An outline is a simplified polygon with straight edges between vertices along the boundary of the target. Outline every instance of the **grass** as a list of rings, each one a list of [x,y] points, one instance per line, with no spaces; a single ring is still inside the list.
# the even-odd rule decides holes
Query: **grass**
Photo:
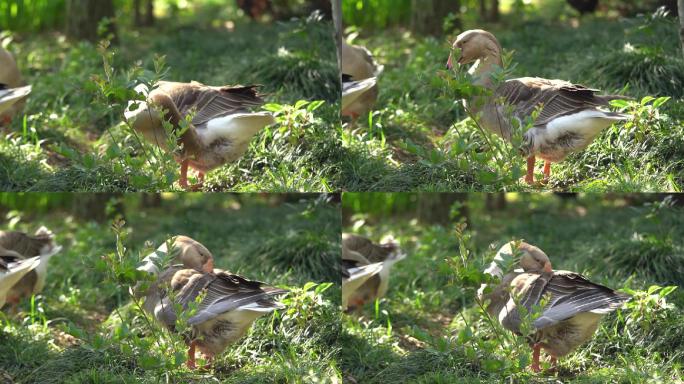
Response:
[[[679,326],[684,319],[684,296],[683,287],[684,253],[682,208],[658,202],[656,197],[645,195],[606,195],[581,194],[576,201],[547,194],[508,194],[507,207],[499,210],[486,209],[483,194],[470,194],[466,202],[469,214],[468,228],[459,237],[456,223],[464,218],[456,213],[452,224],[445,226],[422,224],[415,219],[415,204],[392,210],[366,211],[353,194],[345,194],[343,200],[344,229],[379,239],[391,233],[400,243],[409,256],[394,267],[387,297],[365,306],[359,313],[343,315],[341,366],[346,380],[367,383],[394,382],[428,383],[535,382],[599,383],[603,382],[638,383],[678,382],[682,380],[684,334]],[[555,268],[576,271],[599,283],[632,293],[633,298],[624,308],[604,318],[594,338],[560,361],[560,373],[533,374],[527,367],[531,360],[531,351],[523,340],[498,327],[492,327],[476,306],[475,293],[480,283],[479,272],[490,262],[499,246],[512,239],[524,239],[537,245],[549,254]],[[467,263],[463,264],[461,257],[465,251]],[[387,196],[401,204],[396,196]]]
[[[368,47],[385,69],[379,80],[380,95],[374,111],[353,126],[349,122],[343,136],[344,147],[348,153],[340,165],[342,186],[349,191],[533,191],[554,190],[598,192],[680,191],[684,178],[684,168],[682,163],[684,102],[680,84],[684,84],[684,65],[678,40],[675,19],[655,15],[617,21],[595,17],[554,22],[533,18],[524,24],[508,17],[503,24],[487,25],[467,20],[464,29],[483,28],[495,33],[505,51],[512,52],[511,77],[532,76],[563,79],[601,89],[605,93],[625,93],[636,100],[618,108],[637,117],[632,122],[609,127],[583,152],[571,155],[563,163],[554,164],[549,185],[529,187],[519,180],[525,169],[524,159],[496,136],[483,134],[465,112],[458,95],[466,82],[443,69],[457,31],[447,33],[441,38],[421,37],[399,28],[372,30],[350,25],[346,31],[356,36],[353,42]],[[662,99],[654,106],[652,97]],[[536,173],[542,173],[539,161]]]
[[[269,24],[253,23],[237,18],[230,24],[204,23],[200,15],[183,21],[160,20],[157,28],[137,30],[121,25],[118,46],[99,47],[93,44],[67,41],[62,35],[54,33],[37,34],[2,32],[33,91],[25,110],[26,119],[17,118],[3,136],[0,146],[0,189],[7,191],[119,191],[123,192],[177,190],[178,168],[171,156],[159,153],[154,147],[139,142],[130,128],[123,123],[123,111],[137,82],[161,78],[174,81],[198,81],[211,85],[261,83],[268,109],[275,112],[278,123],[262,131],[253,139],[247,152],[241,160],[210,172],[204,191],[329,191],[334,188],[333,165],[328,159],[338,146],[334,133],[339,129],[338,109],[339,85],[336,52],[332,36],[332,25],[314,14],[308,18]]]
[[[336,269],[330,267],[339,258],[339,207],[316,196],[297,196],[284,201],[271,196],[237,195],[164,194],[161,207],[141,208],[140,194],[121,197],[126,223],[122,229],[125,263],[134,263],[148,253],[147,240],[155,247],[171,235],[186,234],[204,243],[214,254],[217,267],[292,290],[283,300],[287,309],[257,320],[247,335],[218,357],[213,370],[188,371],[184,365],[185,347],[181,337],[147,324],[144,317],[131,303],[127,286],[112,276],[116,270],[103,255],[115,255],[117,240],[109,224],[77,219],[70,212],[69,201],[79,203],[77,195],[31,195],[8,213],[8,221],[15,229],[32,230],[42,223],[54,230],[64,250],[52,259],[45,290],[33,300],[24,300],[17,315],[0,315],[0,370],[22,383],[140,382],[225,382],[229,383],[296,382],[339,382],[338,347],[340,291]],[[303,239],[317,238],[311,245]],[[122,211],[110,208],[115,215]]]

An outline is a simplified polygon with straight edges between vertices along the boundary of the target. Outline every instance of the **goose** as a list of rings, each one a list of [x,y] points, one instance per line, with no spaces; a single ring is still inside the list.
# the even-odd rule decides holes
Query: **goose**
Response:
[[[359,81],[353,81],[350,75],[343,74],[342,101],[341,111],[345,111],[346,110],[376,86],[377,82],[377,78],[373,77]]]
[[[352,251],[343,247],[342,254],[342,307],[346,310],[349,306],[350,297],[365,283],[372,277],[380,273],[383,268],[383,262],[371,263],[364,257],[357,252]]]
[[[168,151],[166,131],[163,126],[163,121],[168,121],[177,130],[181,132],[178,140],[182,150],[175,156],[181,167],[179,184],[185,189],[189,189],[187,178],[188,166],[197,170],[200,182],[193,188],[201,187],[205,173],[227,163],[237,161],[248,148],[251,138],[263,128],[275,122],[274,116],[267,112],[249,112],[249,108],[262,106],[264,101],[256,92],[257,86],[208,86],[197,82],[185,83],[161,81],[151,92],[143,83],[137,86],[136,91],[145,96],[145,101],[130,101],[124,115],[131,127],[152,143]],[[181,126],[181,121],[191,117],[191,125],[183,132]],[[164,111],[163,118],[158,111]]]
[[[562,80],[533,77],[524,77],[507,80],[500,84],[494,84],[491,75],[502,67],[502,48],[494,35],[484,30],[476,29],[460,33],[452,47],[461,51],[456,61],[461,65],[473,64],[469,70],[474,84],[488,89],[492,92],[492,96],[476,96],[468,100],[468,108],[479,117],[479,124],[486,129],[499,135],[505,139],[510,141],[512,129],[518,124],[522,126],[538,112],[531,128],[524,133],[521,153],[527,157],[527,172],[525,180],[530,185],[534,183],[534,167],[537,156],[545,161],[543,183],[548,182],[551,172],[551,163],[563,161],[569,154],[585,149],[601,131],[615,123],[630,119],[631,116],[606,110],[611,100],[627,97],[614,95],[598,95],[596,90]],[[446,68],[453,69],[453,56],[449,55]]]
[[[16,252],[0,248],[0,307],[1,309],[8,300],[8,297],[14,301],[11,291],[19,281],[36,268],[40,263],[40,257],[23,258],[23,256]]]
[[[16,63],[12,55],[5,48],[0,47],[0,126],[9,125],[13,116],[20,112],[24,106],[26,97],[31,91],[31,86],[26,86]]]
[[[342,116],[348,116],[355,120],[360,116],[367,114],[376,102],[378,95],[377,80],[371,81],[356,85],[358,87],[371,85],[368,89],[356,94],[356,97],[345,102],[344,91],[352,84],[345,84],[351,81],[355,81],[360,82],[369,79],[378,77],[383,70],[383,66],[379,65],[375,60],[369,50],[364,47],[356,45],[351,45],[343,41],[342,44],[342,53],[341,64],[343,76],[343,104],[341,110]],[[375,84],[370,85],[372,81]]]
[[[345,233],[342,238],[343,280],[348,279],[346,292],[343,285],[343,308],[353,310],[361,307],[366,303],[384,296],[388,290],[390,273],[394,264],[407,256],[400,251],[397,244],[392,242],[384,244],[375,244],[370,240],[361,236]]]
[[[8,302],[16,305],[22,297],[27,297],[42,291],[45,285],[47,274],[48,263],[51,257],[60,252],[62,247],[55,242],[54,235],[48,228],[42,226],[32,235],[18,231],[0,231],[0,247],[16,253],[20,257],[17,259],[26,259],[34,257],[39,257],[38,265],[21,278],[10,290],[8,294]]]
[[[185,235],[178,235],[169,239],[159,246],[156,251],[152,252],[143,259],[141,264],[137,269],[142,271],[146,271],[152,275],[156,276],[160,273],[159,266],[163,265],[165,259],[171,251],[174,254],[174,250],[178,250],[178,254],[174,258],[174,264],[181,264],[186,268],[194,269],[199,271],[212,272],[214,268],[214,261],[212,253],[201,243]],[[169,251],[167,244],[172,244],[172,250]]]
[[[501,248],[501,253],[510,255],[514,249],[521,253],[519,268],[503,276],[501,269],[491,270],[491,264],[489,273],[501,279],[501,283],[488,293],[483,290],[478,291],[478,299],[483,302],[488,301],[487,312],[501,323],[504,328],[520,335],[522,320],[518,305],[524,306],[528,313],[532,313],[533,307],[540,304],[544,298],[548,298],[537,318],[532,320],[533,334],[525,335],[533,351],[532,371],[540,372],[539,360],[541,348],[551,356],[551,363],[557,368],[557,359],[568,354],[590,339],[596,331],[603,316],[620,308],[631,296],[590,281],[586,277],[574,272],[550,269],[551,264],[547,255],[540,249],[524,242],[518,245],[510,242]]]
[[[274,298],[288,292],[288,290],[268,286],[261,282],[249,280],[241,276],[216,269],[212,272],[204,272],[193,269],[188,269],[181,265],[175,265],[164,271],[152,286],[143,305],[144,309],[169,330],[183,332],[185,331],[176,329],[177,315],[174,306],[179,303],[183,311],[187,311],[189,303],[194,302],[199,295],[203,295],[194,313],[186,320],[191,329],[187,334],[188,346],[188,368],[195,369],[195,354],[197,348],[210,363],[214,356],[220,353],[243,336],[247,330],[256,319],[276,310],[286,308]]]

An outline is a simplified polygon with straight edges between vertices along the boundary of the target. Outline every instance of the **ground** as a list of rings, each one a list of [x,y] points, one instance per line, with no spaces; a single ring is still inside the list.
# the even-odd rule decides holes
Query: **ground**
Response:
[[[508,60],[511,77],[533,76],[562,79],[600,89],[607,94],[624,94],[636,99],[627,106],[614,108],[636,116],[631,123],[615,125],[603,131],[585,151],[570,156],[566,161],[554,165],[549,185],[528,186],[520,180],[525,171],[525,161],[518,151],[495,136],[481,132],[465,112],[459,96],[468,92],[468,80],[444,69],[451,45],[459,31],[449,32],[438,38],[416,36],[401,28],[378,30],[347,26],[348,40],[369,48],[385,69],[379,79],[380,96],[373,113],[347,125],[343,135],[343,141],[348,154],[340,165],[342,186],[349,191],[541,191],[546,190],[643,192],[680,190],[684,179],[683,154],[684,118],[684,64],[678,42],[676,19],[649,16],[633,19],[612,20],[596,17],[550,22],[538,18],[514,20],[509,16],[503,24],[489,25],[466,20],[463,29],[482,28],[489,30],[497,36],[505,52],[513,54]],[[647,96],[671,98],[657,102]],[[541,174],[542,162],[538,160],[536,173]],[[663,103],[658,109],[649,105]]]
[[[501,211],[486,210],[482,195],[468,198],[470,221],[462,236],[457,235],[456,226],[423,225],[412,217],[380,208],[367,214],[353,207],[354,198],[345,197],[345,229],[377,239],[393,234],[409,257],[395,265],[386,299],[366,305],[361,312],[343,315],[342,367],[346,380],[359,383],[414,382],[418,383],[541,382],[601,383],[606,381],[629,383],[680,382],[682,378],[684,335],[679,327],[684,317],[682,217],[682,210],[657,203],[642,204],[637,196],[603,197],[584,195],[577,201],[548,195],[509,194],[509,205]],[[631,293],[634,297],[624,308],[606,317],[592,340],[561,360],[559,373],[532,374],[528,367],[532,353],[524,341],[488,323],[475,304],[475,292],[480,284],[478,274],[492,259],[498,247],[513,239],[524,239],[542,248],[549,256],[555,268],[580,272],[593,281]],[[666,291],[656,287],[677,287],[665,297]],[[466,266],[461,258],[467,250]]]
[[[22,301],[17,315],[0,313],[0,371],[23,383],[146,382],[206,382],[253,383],[276,382],[332,382],[341,376],[337,367],[340,293],[337,268],[331,267],[339,257],[339,207],[321,199],[300,197],[283,202],[279,197],[220,195],[165,195],[160,208],[142,208],[139,196],[128,195],[122,200],[126,210],[123,244],[127,249],[121,262],[116,254],[117,240],[109,222],[99,223],[77,219],[67,210],[55,208],[60,199],[73,199],[68,195],[44,195],[24,200],[24,207],[10,214],[11,226],[16,229],[35,230],[38,225],[46,225],[54,231],[65,250],[51,259],[46,289],[33,300]],[[148,324],[131,303],[124,266],[134,266],[149,250],[143,246],[147,240],[156,247],[174,234],[186,234],[205,244],[215,256],[215,266],[292,291],[281,301],[289,308],[257,320],[248,334],[217,358],[213,370],[189,371],[184,367],[185,346],[180,336],[173,336],[153,325]],[[2,200],[17,198],[5,195]]]

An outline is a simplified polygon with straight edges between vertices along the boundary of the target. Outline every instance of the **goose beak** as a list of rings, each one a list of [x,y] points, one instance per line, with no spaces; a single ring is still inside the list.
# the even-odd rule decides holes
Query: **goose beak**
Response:
[[[447,61],[446,65],[446,69],[448,70],[452,70],[453,69],[452,54],[450,54]]]
[[[212,273],[214,269],[214,264],[213,259],[210,259],[203,267],[203,271],[206,273]]]
[[[552,267],[551,263],[547,261],[548,262],[545,262],[543,269],[544,272],[551,273],[552,271]]]

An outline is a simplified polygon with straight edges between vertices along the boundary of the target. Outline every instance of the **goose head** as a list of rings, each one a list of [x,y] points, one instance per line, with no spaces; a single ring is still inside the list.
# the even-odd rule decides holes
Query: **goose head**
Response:
[[[204,245],[193,239],[187,236],[180,235],[176,237],[174,244],[180,251],[177,260],[187,268],[191,268],[195,270],[206,272],[213,272],[214,266],[213,255]]]
[[[163,127],[162,115],[160,111],[165,109],[170,110],[171,106],[162,104],[167,100],[161,100],[160,105],[150,104],[147,102],[150,92],[149,88],[144,84],[140,84],[134,88],[138,94],[144,96],[145,100],[130,100],[124,112],[124,116],[128,124],[136,131],[142,134],[145,139],[159,146],[163,149],[168,149],[166,132]]]
[[[456,59],[456,62],[461,65],[465,65],[479,61],[490,60],[501,66],[501,53],[502,49],[498,41],[494,35],[484,30],[478,29],[466,31],[458,35],[452,47],[454,51],[459,51],[459,55]],[[447,63],[447,69],[453,69],[453,53],[449,55]]]
[[[548,273],[552,272],[552,266],[549,258],[541,249],[537,247],[524,242],[522,242],[518,247],[518,249],[522,254],[519,264],[522,269],[526,272],[544,272]]]

